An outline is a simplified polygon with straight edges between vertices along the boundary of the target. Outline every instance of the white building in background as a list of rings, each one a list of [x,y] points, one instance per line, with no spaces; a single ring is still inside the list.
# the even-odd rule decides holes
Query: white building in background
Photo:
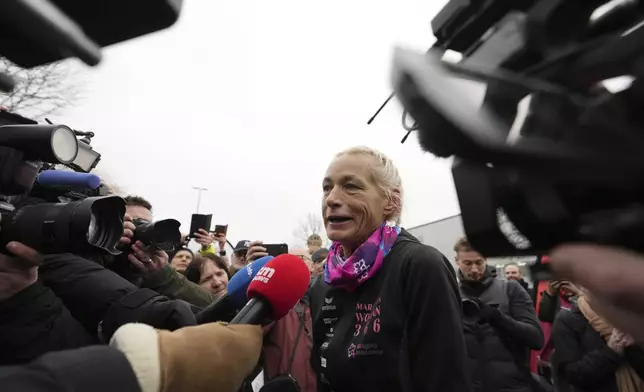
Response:
[[[432,246],[437,249],[442,253],[454,264],[456,254],[453,249],[454,245],[461,237],[465,236],[462,220],[460,214],[406,229],[423,243]],[[497,271],[497,276],[504,277],[503,270],[504,265],[512,262],[516,263],[520,266],[525,280],[530,283],[530,277],[528,269],[528,264],[535,261],[537,257],[512,257],[508,258],[491,258],[487,260],[489,265],[496,267]]]

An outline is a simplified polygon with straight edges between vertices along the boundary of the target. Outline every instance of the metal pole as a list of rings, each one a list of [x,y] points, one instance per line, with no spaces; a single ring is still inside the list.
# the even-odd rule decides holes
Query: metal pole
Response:
[[[197,215],[199,212],[200,205],[201,199],[201,195],[203,191],[208,191],[208,189],[199,187],[192,187],[192,189],[197,190],[198,194],[196,210]]]

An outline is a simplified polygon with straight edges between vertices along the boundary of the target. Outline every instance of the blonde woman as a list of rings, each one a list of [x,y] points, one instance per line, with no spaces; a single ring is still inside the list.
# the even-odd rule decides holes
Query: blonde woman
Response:
[[[322,181],[322,215],[328,238],[333,241],[327,257],[323,279],[317,279],[310,292],[314,339],[312,361],[318,376],[318,392],[405,391],[445,392],[468,391],[468,386],[464,365],[466,352],[463,338],[459,296],[454,272],[448,260],[436,249],[422,244],[399,226],[403,193],[400,175],[392,161],[379,152],[363,146],[340,152],[330,164]]]

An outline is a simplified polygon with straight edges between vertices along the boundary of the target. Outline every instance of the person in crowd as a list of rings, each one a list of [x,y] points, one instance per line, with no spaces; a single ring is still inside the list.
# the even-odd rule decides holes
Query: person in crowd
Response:
[[[249,249],[253,246],[259,242],[254,242],[254,243],[248,240],[241,240],[235,246],[231,260],[231,272],[233,275],[255,259],[259,258],[264,256],[256,257],[252,260],[247,259]]]
[[[576,306],[577,298],[580,292],[578,288],[569,281],[561,281],[553,280],[548,283],[547,289],[543,291],[538,308],[538,317],[544,334],[545,344],[542,350],[536,353],[536,364],[542,374],[546,375],[552,380],[554,384],[560,384],[558,380],[558,374],[552,371],[552,355],[555,349],[554,340],[552,333],[552,328],[556,315],[560,310],[569,311]],[[565,387],[561,385],[562,392],[566,391]]]
[[[538,316],[541,321],[549,323],[553,323],[556,315],[561,309],[570,310],[575,306],[580,290],[573,284],[569,281],[562,281],[554,280],[549,282],[548,286],[540,300],[539,311]]]
[[[468,391],[465,363],[466,350],[462,332],[461,308],[454,271],[446,258],[434,248],[422,244],[399,226],[403,191],[400,175],[392,161],[382,153],[366,147],[355,147],[337,154],[329,166],[322,182],[322,215],[328,237],[333,241],[326,263],[324,279],[317,279],[309,291],[313,324],[313,366],[318,376],[319,392],[404,391],[448,392]]]
[[[323,241],[320,235],[316,233],[312,233],[307,239],[307,245],[308,251],[311,255],[321,248],[323,244]]]
[[[285,317],[264,327],[263,359],[262,363],[263,377],[261,384],[265,385],[290,376],[297,381],[301,392],[317,392],[317,380],[315,372],[312,367],[311,356],[313,343],[311,314],[308,297],[303,297]],[[301,258],[306,264],[310,266],[310,257],[306,248],[293,248],[288,252]]]
[[[307,249],[303,248],[293,248],[288,252],[299,257],[303,260],[311,272],[313,272],[313,265],[311,257]]]
[[[189,306],[184,302],[170,300],[151,290],[141,289],[125,279],[95,262],[72,254],[56,254],[40,255],[34,250],[18,243],[12,243],[7,250],[21,257],[1,257],[0,290],[5,290],[4,299],[0,301],[0,353],[3,363],[17,363],[29,361],[48,351],[90,344],[100,341],[106,342],[121,325],[130,322],[146,322],[158,328],[173,330],[185,326],[196,324],[196,319]]]
[[[130,258],[131,263],[140,271],[143,277],[141,287],[148,288],[164,295],[172,299],[177,299],[185,301],[194,306],[204,308],[216,300],[215,295],[209,290],[191,281],[184,275],[185,271],[181,272],[172,267],[167,258],[162,256],[152,257],[148,257],[143,249],[138,248]],[[147,260],[144,264],[143,260]]]
[[[226,292],[229,280],[231,277],[227,263],[218,256],[210,253],[197,256],[186,270],[185,275],[188,280],[199,285],[202,288],[209,291],[213,294],[215,300],[222,297]]]
[[[170,267],[175,271],[180,273],[184,273],[195,257],[193,251],[186,247],[182,247],[177,250],[171,257],[170,262]]]
[[[48,353],[25,366],[0,367],[0,384],[3,392],[49,392],[53,391],[78,392],[110,392],[114,391],[127,392],[236,392],[244,379],[252,370],[259,359],[262,340],[261,327],[248,325],[224,325],[215,323],[183,328],[173,332],[158,330],[144,324],[127,324],[118,329],[109,345],[92,346]]]
[[[524,280],[520,267],[517,263],[507,263],[504,268],[504,273],[507,280],[513,280],[519,283],[529,295],[532,298],[532,291],[530,288],[528,283]]]
[[[83,254],[79,256],[96,261],[100,264],[112,270],[122,277],[138,286],[142,286],[142,279],[141,272],[136,268],[132,266],[131,258],[132,248],[136,244],[132,243],[135,233],[137,224],[153,222],[152,204],[143,197],[134,195],[129,195],[124,198],[126,205],[126,212],[124,218],[124,231],[126,234],[121,238],[119,247],[123,252],[119,255],[115,256],[108,254],[102,254],[98,253],[93,255]]]
[[[529,370],[528,359],[529,350],[540,350],[544,343],[544,337],[529,295],[516,280],[503,280],[495,278],[491,273],[485,258],[472,247],[466,238],[462,238],[454,246],[463,303],[465,334],[469,359],[470,379],[475,391],[502,391],[533,392],[532,377]]]
[[[617,329],[594,309],[593,296],[586,292],[579,296],[576,306],[570,311],[561,311],[556,317],[552,331],[555,349],[553,359],[559,390],[563,391],[604,392],[644,392],[644,353],[641,348],[637,347],[632,336]]]
[[[199,229],[198,233],[193,233],[194,238],[197,243],[201,245],[199,253],[203,255],[208,254],[213,254],[217,255],[221,258],[229,265],[228,255],[227,257],[225,247],[227,243],[227,239],[225,234],[221,233],[218,234],[214,233],[210,233],[203,229]],[[215,244],[217,245],[215,248]]]
[[[639,344],[644,344],[644,293],[640,287],[644,279],[644,255],[628,250],[599,245],[577,244],[567,244],[554,249],[550,254],[550,264],[557,280],[569,280],[588,289],[593,294],[593,308],[620,330],[631,335]]]
[[[329,254],[329,250],[325,248],[320,248],[312,254],[313,269],[312,274],[313,277],[319,277],[323,275],[324,271],[324,267],[328,254]]]

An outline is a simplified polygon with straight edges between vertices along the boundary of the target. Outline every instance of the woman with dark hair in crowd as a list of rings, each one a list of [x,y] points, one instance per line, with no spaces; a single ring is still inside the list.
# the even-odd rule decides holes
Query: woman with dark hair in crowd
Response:
[[[314,338],[312,361],[318,376],[318,390],[339,392],[386,391],[461,392],[469,389],[465,368],[466,351],[463,335],[460,301],[454,270],[448,260],[436,249],[422,244],[399,225],[402,208],[402,184],[398,171],[391,160],[381,153],[366,147],[357,147],[341,152],[331,163],[322,182],[322,214],[328,237],[333,241],[327,258],[323,279],[317,279],[310,291]]]
[[[226,292],[229,280],[231,276],[228,265],[219,256],[210,253],[199,255],[193,260],[185,271],[185,275],[188,280],[211,292],[217,299],[221,298]]]

